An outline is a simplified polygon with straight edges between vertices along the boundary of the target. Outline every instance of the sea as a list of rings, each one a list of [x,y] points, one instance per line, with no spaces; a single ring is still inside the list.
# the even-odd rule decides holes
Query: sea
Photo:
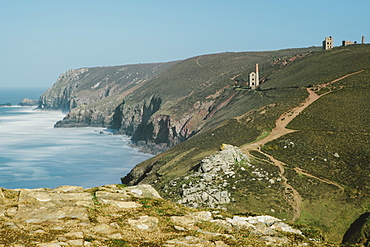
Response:
[[[128,146],[130,139],[126,136],[112,134],[113,130],[102,128],[53,128],[54,124],[66,115],[60,111],[41,111],[31,107],[20,107],[16,105],[25,98],[36,99],[47,89],[0,89],[0,104],[11,103],[12,107],[0,107],[0,187],[9,189],[22,188],[55,188],[62,185],[68,185],[81,186],[85,188],[90,188],[103,185],[120,183],[120,177],[124,176],[137,164],[153,156],[146,154]]]

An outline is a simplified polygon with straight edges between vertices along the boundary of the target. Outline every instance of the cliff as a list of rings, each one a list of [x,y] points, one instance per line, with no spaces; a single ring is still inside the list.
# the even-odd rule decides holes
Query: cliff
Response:
[[[199,133],[219,124],[226,119],[240,115],[254,108],[271,102],[271,98],[263,97],[259,92],[246,88],[246,82],[249,72],[253,69],[256,62],[264,61],[261,66],[265,68],[264,72],[266,76],[287,65],[275,60],[293,56],[297,54],[308,54],[310,49],[295,49],[270,52],[250,53],[224,53],[194,57],[179,62],[169,69],[164,71],[155,78],[147,81],[144,87],[139,88],[129,95],[125,99],[116,109],[113,117],[112,128],[119,129],[119,133],[130,135],[134,145],[148,152],[159,153],[182,142]]]
[[[74,69],[60,75],[55,84],[40,97],[38,107],[39,109],[48,110],[59,110],[68,113],[64,121],[59,122],[55,127],[75,127],[98,126],[108,126],[111,122],[112,115],[116,106],[120,104],[125,96],[129,93],[142,86],[145,82],[173,65],[173,61],[168,63],[144,64],[118,66]]]
[[[315,48],[305,48],[266,52],[252,52],[226,53],[198,56],[181,61],[159,64],[145,64],[108,67],[75,69],[61,75],[53,86],[40,97],[39,109],[62,110],[68,113],[64,119],[54,126],[59,127],[73,127],[102,126],[117,129],[119,133],[132,136],[132,144],[146,152],[159,153],[184,141],[194,135],[231,117],[237,116],[271,101],[268,97],[262,97],[259,92],[248,90],[245,86],[249,72],[253,70],[255,62],[259,62],[264,70],[264,77],[289,64],[290,59],[296,55],[303,56],[317,49]]]

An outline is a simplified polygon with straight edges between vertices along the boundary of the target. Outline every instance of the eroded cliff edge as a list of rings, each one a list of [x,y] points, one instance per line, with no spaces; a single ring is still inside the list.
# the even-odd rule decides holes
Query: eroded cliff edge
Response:
[[[89,68],[73,69],[61,74],[53,86],[42,95],[39,100],[38,109],[49,110],[59,110],[68,113],[64,119],[56,124],[55,127],[78,127],[95,126],[110,127],[114,111],[117,106],[122,102],[126,95],[140,87],[147,81],[154,77],[158,74],[172,66],[175,62],[167,63],[140,64],[130,65]]]

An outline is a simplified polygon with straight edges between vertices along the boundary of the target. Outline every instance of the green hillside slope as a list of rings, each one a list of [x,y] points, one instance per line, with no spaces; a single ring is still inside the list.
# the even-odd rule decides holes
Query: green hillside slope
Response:
[[[282,89],[278,92],[258,92],[247,88],[248,74],[255,70],[255,64],[259,62],[261,69],[261,77],[265,78],[284,67],[310,53],[317,52],[318,48],[312,47],[308,48],[263,52],[246,52],[214,54],[194,57],[179,62],[172,67],[147,82],[125,98],[125,101],[117,108],[112,127],[120,129],[121,133],[134,136],[135,143],[143,147],[156,146],[161,151],[180,143],[194,135],[216,126],[229,118],[238,116],[254,109],[270,103],[283,94],[290,89]]]
[[[305,59],[297,60],[297,62],[285,67],[284,69],[272,75],[267,82],[262,85],[260,89],[266,89],[297,86],[305,86],[328,82],[334,79],[355,71],[370,67],[369,50],[369,45],[358,45],[356,46],[337,47],[329,51],[313,53],[305,57]]]
[[[220,109],[212,120],[207,122],[198,134],[157,156],[138,165],[123,179],[124,183],[134,184],[139,183],[151,183],[167,198],[177,201],[183,196],[181,187],[186,186],[188,177],[196,171],[197,166],[204,157],[215,153],[223,143],[241,146],[267,136],[275,126],[275,121],[285,112],[303,103],[308,94],[306,87],[326,83],[353,72],[364,70],[364,72],[348,77],[320,90],[318,94],[329,92],[304,110],[288,127],[299,131],[281,137],[265,145],[262,150],[266,155],[253,150],[249,152],[251,165],[273,176],[281,176],[282,180],[274,185],[251,179],[249,173],[242,175],[241,171],[251,169],[241,164],[237,170],[238,176],[229,179],[227,183],[236,185],[225,187],[232,196],[233,202],[224,205],[234,213],[245,213],[249,212],[266,213],[320,227],[332,241],[340,242],[341,238],[352,222],[369,209],[369,130],[369,92],[370,45],[356,45],[347,47],[336,48],[330,51],[314,52],[302,57],[292,59],[284,66],[275,59],[260,66],[270,73],[262,74],[265,82],[258,91],[244,89],[238,85],[230,86],[223,91],[224,95],[235,95],[226,106]],[[284,173],[280,172],[274,161],[267,154],[284,163]],[[233,79],[241,81],[246,80],[246,72],[239,71],[232,75],[239,75]],[[179,107],[179,111],[187,109],[187,105]],[[294,190],[287,192],[287,184]],[[218,67],[212,64],[207,67],[211,69]]]
[[[282,137],[266,145],[263,150],[287,164],[289,172],[289,178],[302,196],[303,202],[302,215],[298,222],[318,224],[329,232],[338,231],[343,234],[348,227],[348,222],[354,221],[361,214],[369,210],[370,196],[370,171],[369,167],[370,159],[370,113],[369,109],[370,99],[370,70],[366,69],[365,71],[332,84],[332,92],[321,98],[291,122],[288,127],[292,129],[301,130]],[[307,173],[319,178],[334,182],[337,186],[308,177],[294,171],[297,166]],[[320,223],[316,219],[320,219]]]

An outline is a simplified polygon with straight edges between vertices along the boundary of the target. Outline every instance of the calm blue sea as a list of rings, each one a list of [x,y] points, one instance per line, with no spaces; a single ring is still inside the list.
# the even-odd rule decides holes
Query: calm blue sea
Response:
[[[125,175],[137,164],[153,156],[141,153],[136,150],[127,146],[129,137],[113,135],[108,130],[101,128],[87,128],[57,129],[53,128],[54,123],[62,119],[65,115],[60,112],[48,112],[34,110],[34,107],[0,107],[0,187],[12,189],[17,188],[37,188],[41,187],[52,188],[63,185],[71,185],[82,186],[86,188],[107,184],[120,183],[120,177]],[[16,104],[24,98],[38,99],[42,92],[35,96],[26,90],[18,91],[10,95],[0,91],[0,102]]]
[[[45,92],[48,88],[29,88],[25,89],[19,88],[0,88],[0,104],[12,103],[10,104],[15,105],[16,105],[21,102],[24,98],[28,98],[34,100],[38,100],[41,94]]]

